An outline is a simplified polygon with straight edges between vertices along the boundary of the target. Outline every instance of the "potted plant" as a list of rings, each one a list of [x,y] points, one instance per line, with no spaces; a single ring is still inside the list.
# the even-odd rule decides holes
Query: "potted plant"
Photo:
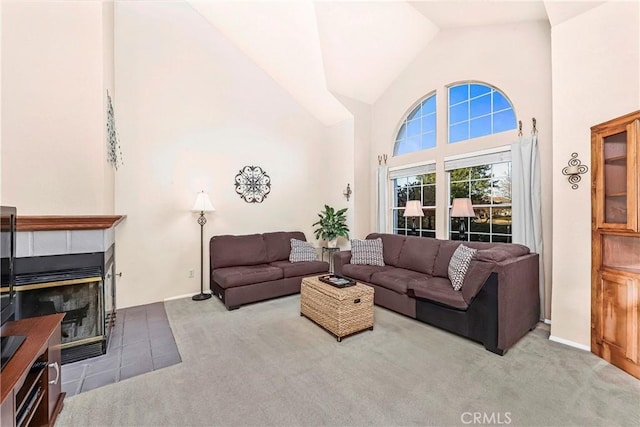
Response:
[[[312,225],[314,226],[318,226],[314,231],[316,239],[328,240],[328,247],[336,247],[338,237],[344,237],[348,239],[349,235],[348,236],[349,229],[346,223],[346,215],[347,207],[336,211],[335,209],[325,204],[323,211],[317,215],[321,218]]]

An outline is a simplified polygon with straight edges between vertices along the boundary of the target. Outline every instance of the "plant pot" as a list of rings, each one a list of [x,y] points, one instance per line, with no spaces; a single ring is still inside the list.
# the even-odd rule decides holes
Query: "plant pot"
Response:
[[[327,241],[327,246],[330,248],[336,248],[337,246],[337,238]]]

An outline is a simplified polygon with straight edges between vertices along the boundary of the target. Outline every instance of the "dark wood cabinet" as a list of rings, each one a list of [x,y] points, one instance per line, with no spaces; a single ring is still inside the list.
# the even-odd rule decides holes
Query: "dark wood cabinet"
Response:
[[[3,327],[3,335],[22,335],[27,337],[2,371],[0,416],[1,426],[53,426],[56,418],[62,407],[64,395],[61,391],[61,324],[64,314],[55,314],[10,322]]]
[[[640,378],[640,207],[639,200],[640,188],[640,110],[591,128],[592,142],[592,265],[591,348],[592,352],[636,377]]]

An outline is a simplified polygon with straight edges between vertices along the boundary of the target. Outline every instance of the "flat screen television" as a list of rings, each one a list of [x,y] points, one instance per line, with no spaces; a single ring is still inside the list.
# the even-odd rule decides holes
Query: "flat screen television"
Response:
[[[14,264],[16,252],[16,221],[17,211],[15,207],[0,206],[0,275],[1,279],[0,288],[0,332],[0,343],[1,367],[3,368],[24,340],[24,336],[5,336],[2,326],[8,321],[13,320],[15,309],[15,300],[14,295],[15,277]]]

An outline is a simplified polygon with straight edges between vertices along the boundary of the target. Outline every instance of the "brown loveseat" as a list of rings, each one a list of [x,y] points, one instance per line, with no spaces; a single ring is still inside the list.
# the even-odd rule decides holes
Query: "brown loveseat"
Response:
[[[210,286],[212,293],[220,299],[228,310],[233,310],[244,304],[300,292],[302,277],[329,272],[328,262],[316,261],[288,262],[291,248],[290,238],[306,241],[305,235],[301,232],[272,232],[263,234],[241,235],[227,235],[213,236],[210,241]]]
[[[487,350],[502,355],[518,340],[536,325],[539,319],[540,306],[538,289],[539,277],[539,256],[523,245],[502,243],[464,242],[468,246],[479,250],[470,263],[461,291],[454,291],[448,276],[449,262],[455,250],[461,242],[428,238],[375,233],[367,235],[367,239],[382,238],[384,266],[358,265],[350,264],[351,251],[345,251],[334,254],[334,273],[364,282],[375,289],[375,304],[482,343]]]

